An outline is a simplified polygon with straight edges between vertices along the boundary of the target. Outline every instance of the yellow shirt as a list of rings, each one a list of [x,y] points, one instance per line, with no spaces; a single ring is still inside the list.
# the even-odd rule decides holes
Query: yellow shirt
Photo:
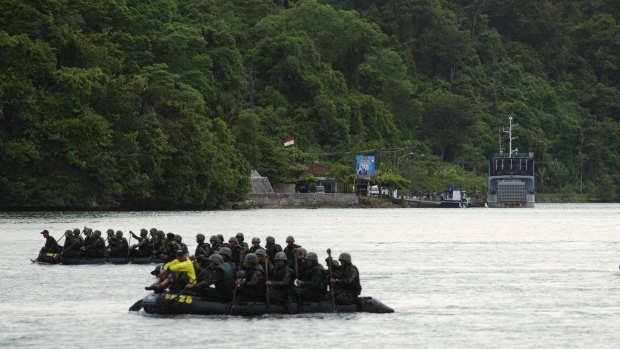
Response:
[[[169,270],[173,272],[185,272],[187,275],[190,283],[195,283],[196,279],[195,271],[192,262],[188,259],[182,262],[175,258],[174,260],[165,264],[164,267],[165,270]]]

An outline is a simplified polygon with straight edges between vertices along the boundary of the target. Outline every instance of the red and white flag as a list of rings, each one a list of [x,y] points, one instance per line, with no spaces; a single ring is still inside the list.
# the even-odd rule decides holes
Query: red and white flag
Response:
[[[295,141],[294,137],[288,137],[283,143],[283,144],[285,147],[289,146],[294,145]]]

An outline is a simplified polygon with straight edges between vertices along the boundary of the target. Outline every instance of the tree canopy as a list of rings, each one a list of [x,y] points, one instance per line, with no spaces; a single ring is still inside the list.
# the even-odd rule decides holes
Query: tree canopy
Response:
[[[416,171],[397,164],[403,154],[376,152],[385,178],[395,186],[437,191],[453,178],[471,192],[483,189],[487,156],[498,149],[498,132],[511,115],[518,122],[516,147],[536,154],[538,191],[584,193],[606,201],[620,198],[620,6],[617,0],[547,0],[309,0],[287,1],[259,0],[96,0],[0,0],[0,208],[81,208],[88,207],[153,208],[217,207],[246,198],[249,188],[249,169],[255,168],[275,182],[297,182],[298,168],[305,161],[328,161],[343,179],[348,166],[353,173],[354,154],[361,149],[391,149],[413,145]],[[282,140],[295,136],[295,151],[283,148]]]

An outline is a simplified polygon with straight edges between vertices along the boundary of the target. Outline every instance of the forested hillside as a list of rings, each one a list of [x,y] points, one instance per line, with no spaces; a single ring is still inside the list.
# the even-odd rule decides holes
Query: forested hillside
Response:
[[[615,200],[620,196],[620,0],[311,0],[289,1],[255,0],[0,0],[0,208],[80,208],[97,206],[128,208],[214,207],[246,198],[250,167],[276,182],[296,182],[306,163],[317,161],[327,164],[341,181],[350,182],[353,174],[353,157],[358,151],[376,149],[380,178],[412,178],[414,182],[399,185],[433,192],[453,182],[473,192],[484,193],[486,157],[499,148],[498,131],[512,115],[517,122],[515,147],[536,153],[538,192],[583,193],[594,199]],[[284,148],[281,142],[288,137],[295,137],[295,147]]]

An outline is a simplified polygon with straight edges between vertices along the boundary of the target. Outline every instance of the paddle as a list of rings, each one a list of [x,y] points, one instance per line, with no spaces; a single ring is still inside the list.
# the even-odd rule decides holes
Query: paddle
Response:
[[[143,300],[141,299],[140,299],[129,308],[129,312],[134,312],[139,311],[142,307]]]
[[[294,252],[295,270],[296,275],[296,279],[299,279],[299,271],[298,262],[297,249],[295,249]],[[299,292],[295,292],[297,293],[297,298],[298,302],[297,303],[298,307],[298,311],[299,313],[302,305],[301,302],[301,297]],[[293,290],[296,291],[298,290]]]
[[[239,286],[237,283],[233,292],[233,296],[229,315],[232,315],[232,313],[235,307],[236,301],[237,291]],[[237,278],[239,273],[239,272],[241,269],[241,265],[243,261],[245,252],[241,252],[239,258],[239,264],[237,268]]]
[[[327,252],[329,259],[329,263],[328,267],[330,276],[330,287],[332,298],[332,312],[335,312],[336,310],[335,292],[334,287],[332,280],[333,278],[332,269],[332,265],[333,261],[331,255],[331,249],[327,248]]]
[[[265,268],[265,279],[267,282],[269,277],[268,264],[268,256],[265,256],[265,262],[264,260]],[[269,287],[270,286],[266,284],[266,305],[268,309],[270,305]]]

